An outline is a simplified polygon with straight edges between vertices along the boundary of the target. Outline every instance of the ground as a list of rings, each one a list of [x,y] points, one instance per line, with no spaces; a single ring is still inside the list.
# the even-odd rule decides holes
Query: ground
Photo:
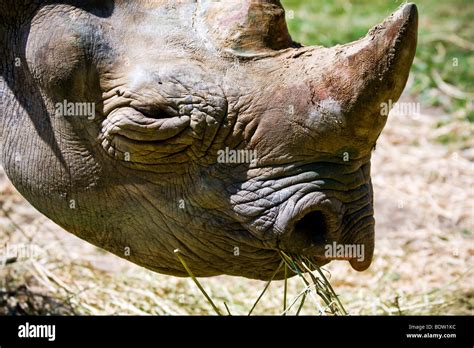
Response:
[[[375,196],[376,242],[374,261],[367,271],[360,273],[352,270],[346,262],[333,262],[325,267],[331,274],[331,284],[350,314],[376,314],[395,315],[418,314],[474,314],[474,137],[472,91],[473,33],[469,20],[474,14],[472,3],[454,0],[432,3],[418,0],[420,15],[420,41],[414,68],[401,102],[412,110],[399,113],[393,112],[373,154],[372,176]],[[6,265],[0,265],[0,314],[213,314],[212,309],[191,279],[171,277],[153,273],[90,245],[66,232],[37,212],[14,189],[0,169],[0,258]],[[327,45],[350,41],[360,36],[398,5],[391,3],[368,7],[367,1],[351,2],[334,1],[331,6],[291,0],[283,2],[286,7],[289,25],[294,37],[306,44],[318,43]],[[225,312],[224,301],[232,314],[247,314],[266,283],[235,277],[221,276],[199,280],[212,299]],[[274,281],[255,309],[254,314],[281,314],[283,299],[283,281]],[[322,306],[318,298],[309,296],[301,314],[318,314]],[[296,276],[288,281],[288,304],[304,287]],[[289,312],[296,313],[296,304]]]

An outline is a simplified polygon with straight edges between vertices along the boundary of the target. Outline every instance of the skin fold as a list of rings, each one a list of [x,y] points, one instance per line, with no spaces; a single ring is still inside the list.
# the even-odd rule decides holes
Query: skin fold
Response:
[[[345,257],[357,271],[369,268],[374,248],[373,194],[370,179],[370,154],[387,119],[380,111],[383,104],[397,101],[405,86],[416,49],[417,7],[408,3],[356,42],[329,48],[303,46],[291,40],[280,1],[27,1],[0,0],[1,75],[0,136],[2,165],[13,184],[32,205],[63,228],[89,242],[154,271],[179,276],[188,276],[173,251],[178,248],[195,276],[233,275],[268,280],[280,262],[278,250],[307,256],[320,266],[338,257],[325,257],[325,247],[331,243],[364,245],[364,255],[360,259]],[[251,161],[218,160],[225,150],[255,154]]]

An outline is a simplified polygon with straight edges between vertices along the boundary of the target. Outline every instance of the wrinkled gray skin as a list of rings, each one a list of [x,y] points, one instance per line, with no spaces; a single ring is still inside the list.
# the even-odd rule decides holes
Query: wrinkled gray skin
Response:
[[[283,9],[278,1],[202,1],[177,4],[173,1],[24,1],[0,0],[1,74],[1,160],[9,178],[26,199],[53,221],[81,238],[144,267],[169,275],[187,275],[173,251],[177,248],[196,276],[227,274],[267,280],[279,264],[278,250],[310,257],[321,266],[332,259],[323,255],[327,244],[364,244],[364,260],[349,259],[355,270],[365,270],[370,264],[374,246],[374,225],[370,165],[371,152],[387,118],[380,113],[382,103],[397,100],[405,85],[416,48],[417,14],[415,5],[405,5],[360,41],[332,48],[304,47],[292,41],[286,27]],[[58,115],[55,105],[64,101],[95,103],[96,118]],[[257,159],[251,163],[218,163],[218,151],[226,148],[256,150]]]

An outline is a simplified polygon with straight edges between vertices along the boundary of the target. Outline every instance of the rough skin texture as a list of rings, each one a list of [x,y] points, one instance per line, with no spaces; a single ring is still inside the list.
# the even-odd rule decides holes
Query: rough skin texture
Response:
[[[312,258],[319,266],[332,260],[324,254],[326,244],[364,244],[364,260],[349,259],[356,271],[370,266],[374,245],[374,226],[369,157],[387,118],[380,112],[382,103],[395,102],[403,90],[416,49],[417,13],[415,5],[407,4],[357,42],[330,48],[301,46],[290,39],[280,1],[71,1],[25,1],[0,0],[1,75],[0,134],[2,164],[14,186],[42,213],[77,236],[140,265],[165,274],[187,276],[174,251],[177,247],[196,276],[227,274],[268,280],[279,262],[278,249]],[[251,161],[219,161],[220,152],[240,149],[256,155]],[[77,108],[67,115],[57,105],[93,105],[93,115],[80,113]]]

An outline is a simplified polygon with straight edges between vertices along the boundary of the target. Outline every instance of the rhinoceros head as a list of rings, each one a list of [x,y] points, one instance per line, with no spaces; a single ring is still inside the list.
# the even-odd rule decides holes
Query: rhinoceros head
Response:
[[[9,177],[21,193],[40,211],[71,233],[133,262],[159,272],[180,276],[187,275],[173,251],[178,248],[195,276],[226,274],[262,279],[269,279],[279,262],[279,250],[306,256],[320,266],[336,258],[348,259],[355,270],[365,270],[370,264],[374,247],[374,226],[370,163],[371,152],[386,121],[380,104],[395,102],[403,91],[415,52],[417,32],[417,13],[415,5],[406,4],[357,42],[331,48],[304,47],[294,42],[287,30],[283,8],[278,0],[240,1],[24,1],[0,0],[2,49],[1,76],[2,105],[1,123],[2,162]],[[328,245],[363,245],[363,257],[327,255]]]

